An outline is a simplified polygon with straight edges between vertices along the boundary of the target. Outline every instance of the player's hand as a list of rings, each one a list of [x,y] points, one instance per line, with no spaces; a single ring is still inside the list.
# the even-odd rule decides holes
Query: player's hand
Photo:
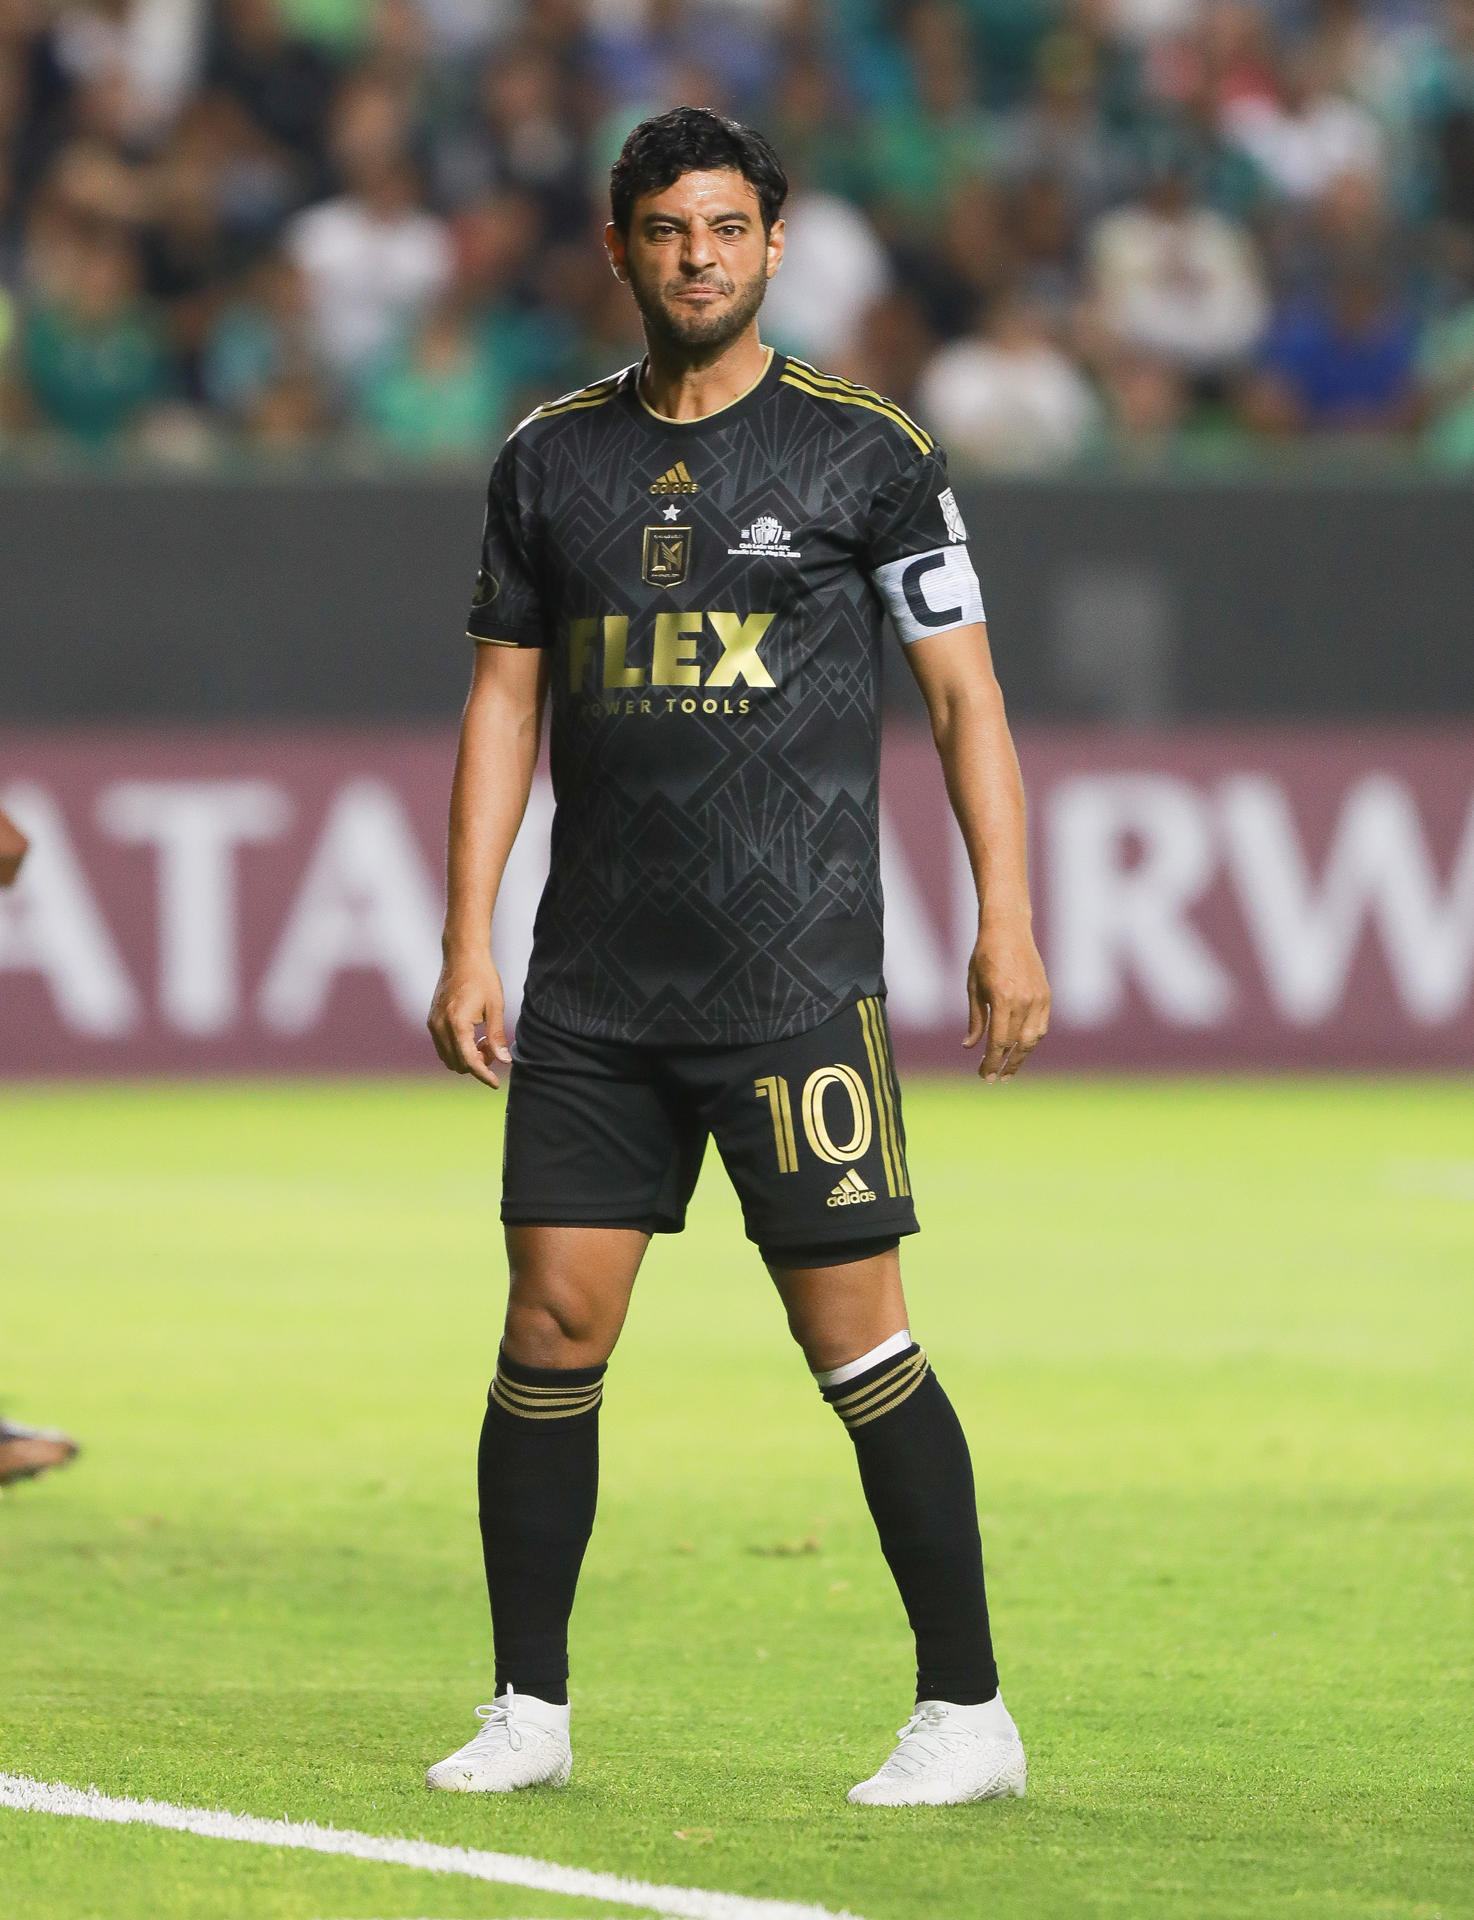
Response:
[[[504,1028],[504,996],[500,977],[488,954],[469,961],[447,960],[443,966],[426,1023],[442,1063],[456,1073],[470,1074],[495,1089],[500,1085],[496,1065],[509,1065],[512,1059]]]
[[[986,1037],[986,1046],[977,1071],[988,1082],[1005,1081],[1014,1076],[1049,1028],[1050,994],[1046,974],[1027,918],[984,924],[968,968],[969,1027],[963,1046],[973,1048]]]
[[[0,888],[9,887],[16,879],[28,850],[28,841],[7,815],[0,811]]]

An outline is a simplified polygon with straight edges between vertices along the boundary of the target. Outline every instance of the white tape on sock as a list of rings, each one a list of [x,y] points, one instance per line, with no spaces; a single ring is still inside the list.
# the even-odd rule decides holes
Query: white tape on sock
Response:
[[[904,1328],[857,1359],[830,1370],[818,1372],[814,1376],[820,1388],[825,1389],[848,1382],[885,1360],[906,1351],[912,1343],[909,1328]]]

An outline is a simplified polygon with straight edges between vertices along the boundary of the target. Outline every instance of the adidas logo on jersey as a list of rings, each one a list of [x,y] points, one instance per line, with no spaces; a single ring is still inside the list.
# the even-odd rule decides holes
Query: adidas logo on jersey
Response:
[[[877,1195],[861,1179],[854,1168],[850,1168],[831,1191],[826,1203],[831,1208],[876,1201]]]
[[[699,491],[698,483],[693,480],[684,461],[679,461],[650,485],[649,492],[653,495],[693,495]]]

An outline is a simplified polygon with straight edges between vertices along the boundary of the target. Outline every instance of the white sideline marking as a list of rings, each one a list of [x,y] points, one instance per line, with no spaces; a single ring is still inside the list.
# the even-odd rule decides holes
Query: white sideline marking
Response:
[[[301,1849],[489,1881],[653,1911],[676,1920],[859,1920],[858,1916],[813,1905],[642,1882],[609,1873],[563,1866],[529,1857],[367,1834],[356,1831],[120,1797],[0,1773],[0,1807],[121,1824],[140,1824],[226,1840]]]

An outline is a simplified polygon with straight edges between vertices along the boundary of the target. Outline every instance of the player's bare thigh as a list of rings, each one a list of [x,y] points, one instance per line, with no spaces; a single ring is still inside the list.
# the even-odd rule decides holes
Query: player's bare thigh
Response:
[[[540,1368],[581,1368],[603,1364],[612,1354],[625,1320],[633,1287],[649,1240],[646,1233],[630,1228],[535,1225],[509,1225],[506,1229],[510,1284],[504,1339],[506,1354],[523,1365]]]
[[[908,1325],[898,1248],[863,1260],[827,1267],[784,1268],[772,1265],[768,1268],[785,1307],[790,1328],[813,1371],[825,1371],[861,1357]]]

